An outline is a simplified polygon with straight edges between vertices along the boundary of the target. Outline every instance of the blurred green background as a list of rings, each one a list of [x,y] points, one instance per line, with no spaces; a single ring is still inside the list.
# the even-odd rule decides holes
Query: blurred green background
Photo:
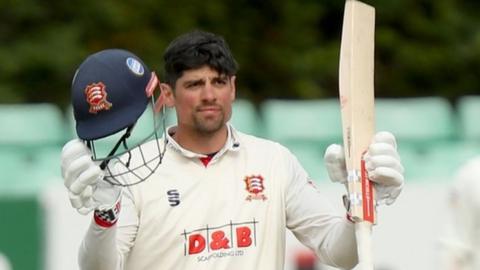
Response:
[[[123,48],[134,52],[162,77],[162,53],[171,40],[184,32],[198,29],[215,32],[226,38],[240,66],[237,78],[238,100],[234,105],[233,124],[242,131],[276,140],[290,148],[317,183],[327,183],[327,174],[323,165],[323,152],[328,144],[342,142],[338,101],[338,67],[344,0],[241,0],[234,1],[150,0],[123,1],[103,0],[0,0],[0,204],[0,255],[6,256],[14,270],[46,270],[75,269],[77,242],[85,228],[75,223],[76,213],[69,206],[60,174],[60,154],[62,145],[74,136],[72,117],[69,105],[71,80],[78,65],[90,54],[106,48]],[[375,78],[377,130],[389,130],[396,135],[409,188],[404,193],[432,182],[444,189],[450,182],[455,172],[462,163],[480,152],[480,126],[477,122],[480,111],[480,0],[400,0],[364,1],[376,8],[376,49]],[[399,202],[400,207],[421,213],[422,217],[433,213]],[[54,207],[48,206],[43,196],[50,193]],[[413,260],[428,265],[432,256]],[[416,238],[404,243],[411,250],[411,243],[420,241]],[[424,220],[439,220],[438,216],[428,217]],[[52,186],[59,187],[58,191],[48,191]],[[412,202],[426,199],[414,196]],[[60,244],[54,239],[67,238]],[[424,235],[431,230],[417,231]],[[393,241],[387,239],[389,250]],[[75,229],[73,233],[61,228]]]
[[[153,69],[161,73],[163,50],[175,36],[193,29],[202,29],[224,35],[240,65],[238,77],[239,95],[257,104],[268,98],[303,99],[333,97],[337,96],[337,73],[344,1],[332,0],[242,0],[232,1],[210,0],[198,1],[178,0],[174,1],[154,0],[118,1],[74,0],[70,1],[46,0],[0,0],[0,102],[5,103],[32,102],[52,102],[65,108],[69,101],[69,87],[75,69],[86,56],[101,49],[116,47],[128,49],[140,56]],[[375,6],[377,14],[376,53],[376,93],[378,97],[407,97],[435,95],[445,97],[454,102],[459,95],[479,93],[480,82],[477,78],[480,70],[480,2],[475,0],[388,0],[390,1],[364,1]]]

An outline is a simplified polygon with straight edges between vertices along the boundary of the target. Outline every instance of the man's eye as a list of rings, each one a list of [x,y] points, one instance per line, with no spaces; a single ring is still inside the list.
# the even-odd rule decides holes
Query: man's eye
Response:
[[[197,87],[202,84],[200,83],[202,82],[194,82],[187,84],[186,88],[187,87],[188,88],[192,88]]]
[[[218,79],[220,80],[215,80],[214,83],[218,85],[225,85],[227,82],[227,80],[226,80]]]

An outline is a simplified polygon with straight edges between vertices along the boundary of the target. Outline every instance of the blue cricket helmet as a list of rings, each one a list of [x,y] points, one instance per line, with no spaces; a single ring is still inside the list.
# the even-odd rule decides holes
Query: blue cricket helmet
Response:
[[[76,130],[79,138],[85,140],[96,140],[116,133],[133,125],[145,110],[149,101],[148,87],[153,75],[141,59],[129,51],[118,49],[108,49],[93,54],[87,57],[78,68],[72,81],[71,98],[76,124]]]

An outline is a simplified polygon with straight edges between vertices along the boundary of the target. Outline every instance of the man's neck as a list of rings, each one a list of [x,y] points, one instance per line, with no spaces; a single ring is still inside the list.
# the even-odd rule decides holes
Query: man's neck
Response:
[[[175,134],[173,134],[173,138],[179,145],[188,150],[197,153],[204,154],[208,154],[217,152],[221,150],[224,146],[227,140],[228,136],[228,128],[225,124],[221,129],[215,132],[206,134],[197,132],[187,128],[177,127]]]

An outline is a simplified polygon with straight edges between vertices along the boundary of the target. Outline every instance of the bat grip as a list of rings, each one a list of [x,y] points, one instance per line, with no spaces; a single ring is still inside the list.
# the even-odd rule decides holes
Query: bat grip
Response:
[[[359,262],[359,270],[374,270],[373,256],[372,235],[372,223],[365,221],[355,222],[355,234],[357,243],[357,247]]]
[[[347,185],[349,204],[349,210],[352,217],[355,221],[359,221],[363,220],[362,211],[362,204],[361,183],[360,172],[354,169],[352,170],[348,170]]]

